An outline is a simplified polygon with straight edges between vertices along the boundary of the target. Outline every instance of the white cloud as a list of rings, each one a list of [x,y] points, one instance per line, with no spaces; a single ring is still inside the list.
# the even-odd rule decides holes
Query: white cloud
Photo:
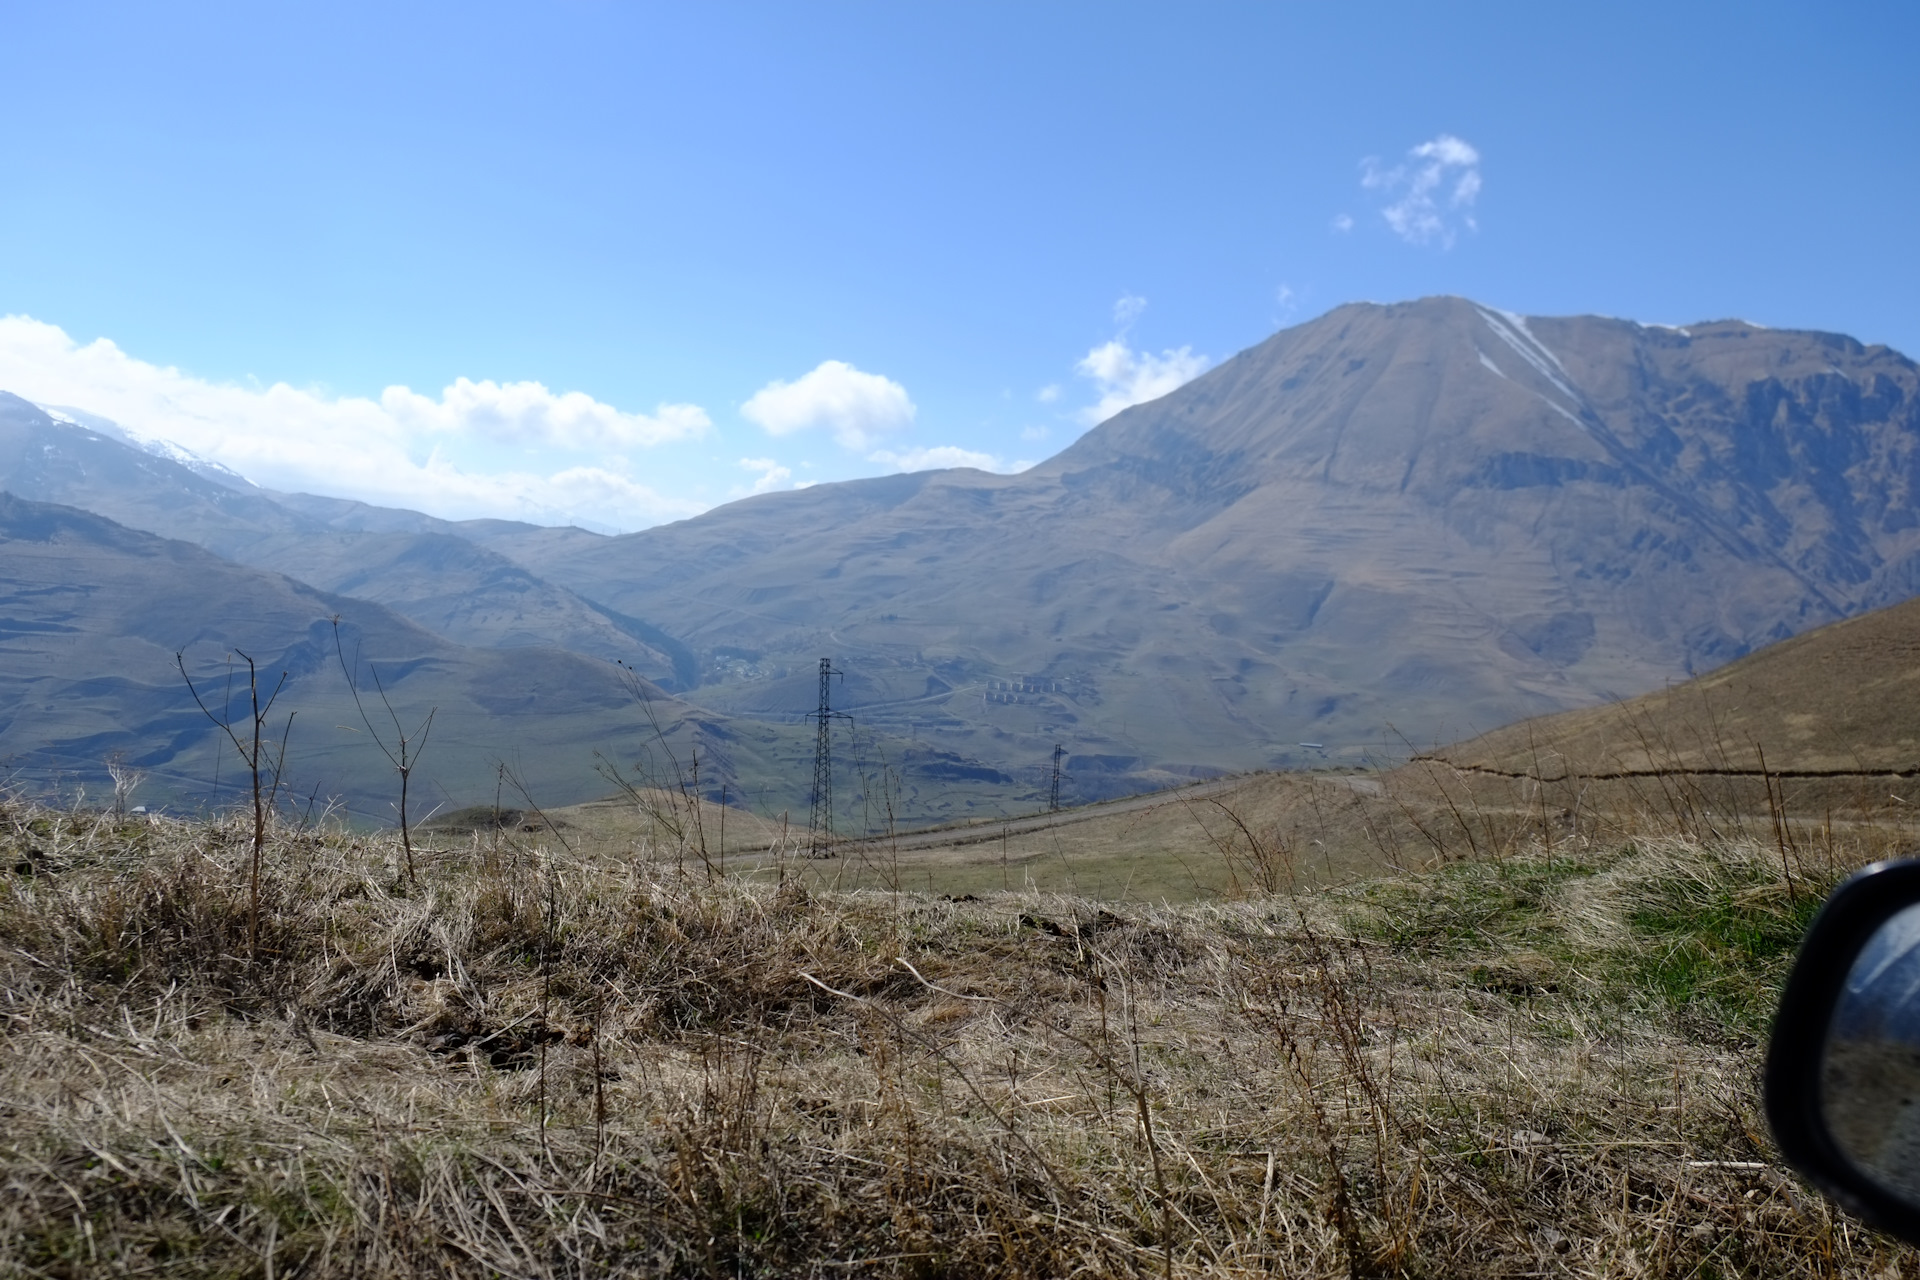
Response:
[[[536,383],[456,382],[437,400],[402,387],[389,388],[379,399],[334,396],[279,383],[264,387],[216,383],[139,360],[104,338],[80,345],[57,326],[22,316],[0,317],[0,387],[39,403],[69,405],[116,421],[135,436],[171,441],[269,488],[323,492],[424,511],[446,518],[508,516],[546,523],[582,522],[626,530],[697,513],[707,505],[657,491],[629,476],[620,458],[564,459],[570,464],[547,474],[525,469],[463,470],[449,452],[504,443],[585,450],[655,445],[705,432],[708,416],[695,405],[663,405],[652,415],[625,413],[579,393],[555,394]]]
[[[966,467],[1006,474],[1022,471],[1033,465],[1025,460],[1006,464],[990,454],[950,445],[917,448],[898,453],[882,450],[868,454],[869,460],[891,466],[899,471],[908,472],[957,467]]]
[[[736,463],[739,467],[761,473],[747,492],[755,495],[768,492],[787,484],[792,478],[792,469],[769,458],[742,458]]]
[[[475,382],[463,377],[444,390],[438,401],[401,386],[389,387],[381,395],[381,405],[401,426],[420,432],[464,433],[502,443],[584,449],[643,447],[700,436],[712,425],[708,416],[698,405],[661,404],[654,415],[624,413],[577,391],[556,395],[538,382],[498,384],[488,380]]]
[[[1444,248],[1451,247],[1462,227],[1470,231],[1478,228],[1472,212],[1482,186],[1479,152],[1467,142],[1446,133],[1411,149],[1405,162],[1385,169],[1371,156],[1362,161],[1362,187],[1380,193],[1390,201],[1381,210],[1385,223],[1407,243],[1419,245],[1437,241]]]
[[[1033,425],[1024,428],[1021,432],[1021,440],[1031,442],[1036,442],[1046,439],[1051,434],[1050,428],[1044,425]]]
[[[1039,389],[1035,397],[1040,403],[1051,403],[1057,401],[1060,397],[1062,390],[1058,384],[1050,384]]]
[[[1125,408],[1164,396],[1203,372],[1211,362],[1208,357],[1193,352],[1189,346],[1165,350],[1158,355],[1132,349],[1123,338],[1116,338],[1089,351],[1075,366],[1077,373],[1092,380],[1100,393],[1098,403],[1079,412],[1080,419],[1090,425],[1106,420]]]
[[[1352,231],[1354,224],[1354,219],[1348,214],[1343,212],[1335,216],[1331,222],[1331,229],[1337,233],[1345,234]]]
[[[1075,366],[1076,374],[1093,380],[1101,396],[1095,405],[1079,410],[1074,416],[1087,425],[1094,425],[1131,406],[1164,396],[1206,369],[1210,358],[1193,353],[1190,347],[1163,350],[1158,356],[1131,348],[1128,342],[1129,331],[1148,305],[1145,298],[1126,293],[1114,305],[1114,318],[1119,331],[1114,339],[1089,351]]]
[[[742,406],[741,414],[777,437],[818,426],[828,427],[842,446],[854,450],[867,450],[879,435],[911,425],[917,411],[903,386],[881,375],[865,373],[842,361],[828,360],[792,383],[775,380],[756,393]]]
[[[569,467],[545,476],[517,473],[467,477],[472,495],[466,509],[476,513],[499,509],[503,495],[533,523],[581,523],[604,532],[628,532],[667,520],[699,514],[713,504],[664,495],[632,478],[601,467]],[[408,505],[405,492],[392,495],[395,505]],[[449,475],[462,475],[448,467]]]

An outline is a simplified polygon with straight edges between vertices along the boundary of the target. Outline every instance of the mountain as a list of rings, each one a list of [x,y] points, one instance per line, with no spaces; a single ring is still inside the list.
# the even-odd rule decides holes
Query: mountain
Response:
[[[1408,813],[1425,812],[1428,831],[1460,831],[1476,823],[1483,848],[1500,826],[1514,837],[1608,830],[1624,835],[1676,830],[1718,839],[1745,834],[1792,862],[1893,855],[1908,843],[1920,794],[1920,599],[1912,599],[1779,641],[1702,675],[1628,700],[1527,720],[1421,756],[1379,780],[1390,803]]]
[[[428,516],[336,499],[273,493],[164,442],[140,441],[109,421],[74,410],[57,410],[65,421],[20,398],[0,391],[0,488],[29,500],[73,505],[147,532],[190,541],[239,563],[287,574],[318,589],[377,602],[460,644],[500,648],[547,645],[625,663],[666,686],[687,686],[698,680],[697,663],[685,648],[639,619],[595,606],[462,534],[459,525]],[[483,536],[499,536],[498,522],[481,522]]]
[[[386,729],[371,672],[376,671],[397,714],[410,726],[434,710],[433,727],[415,779],[420,814],[438,803],[469,804],[492,800],[498,761],[512,767],[543,804],[584,799],[610,789],[596,774],[596,749],[621,762],[661,749],[654,723],[685,759],[697,741],[712,779],[800,772],[765,760],[770,738],[631,682],[610,663],[549,648],[490,649],[456,645],[375,604],[320,592],[279,575],[232,563],[192,544],[132,530],[89,512],[0,494],[0,746],[11,780],[38,788],[78,780],[98,790],[105,760],[116,755],[149,778],[138,798],[183,803],[234,800],[240,777],[234,753],[195,704],[174,659],[182,653],[202,695],[220,713],[244,702],[245,653],[256,659],[265,692],[287,674],[271,725],[276,739],[293,711],[287,786],[300,797],[339,797],[354,812],[384,815],[394,792],[392,769],[369,738],[342,671],[330,619],[337,617],[374,724]]]
[[[1387,306],[1353,304],[1276,335],[1163,398],[1120,413],[1044,464],[1014,477],[959,470],[887,477],[752,498],[679,523],[607,540],[503,538],[492,544],[584,597],[650,621],[697,651],[707,682],[688,696],[740,714],[793,715],[811,705],[813,660],[829,654],[846,673],[845,707],[894,732],[922,732],[999,767],[1037,766],[1060,741],[1076,782],[1097,792],[1218,770],[1299,765],[1455,739],[1514,720],[1653,689],[1817,625],[1908,596],[1920,585],[1920,369],[1898,353],[1833,334],[1768,330],[1732,320],[1668,329],[1597,317],[1523,318],[1452,297]]]
[[[172,462],[222,486],[249,493],[256,491],[256,486],[232,469],[203,458],[179,445],[161,438],[135,435],[113,421],[77,408],[62,406],[26,406],[39,408],[54,421],[83,428],[127,445],[150,456]],[[0,413],[6,412],[9,407],[0,401]]]

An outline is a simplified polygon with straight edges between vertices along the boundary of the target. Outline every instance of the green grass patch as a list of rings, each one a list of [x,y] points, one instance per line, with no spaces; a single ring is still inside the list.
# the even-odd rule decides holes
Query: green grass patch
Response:
[[[1427,957],[1456,968],[1468,985],[1523,1000],[1571,984],[1584,1004],[1621,1010],[1656,1008],[1749,1043],[1763,1034],[1798,946],[1830,884],[1787,881],[1754,850],[1691,848],[1685,856],[1629,844],[1579,860],[1512,860],[1501,863],[1457,863],[1410,880],[1381,882],[1357,888],[1346,924],[1357,935],[1386,943],[1403,955]]]
[[[1555,908],[1566,884],[1595,875],[1595,867],[1574,860],[1518,861],[1499,863],[1455,863],[1413,881],[1381,882],[1361,889],[1365,909],[1350,920],[1357,933],[1385,941],[1401,952],[1459,958],[1524,949],[1552,951],[1565,948],[1564,930]]]
[[[1828,885],[1788,887],[1784,880],[1722,867],[1723,876],[1692,875],[1656,880],[1647,886],[1647,899],[1627,917],[1636,943],[1622,954],[1622,976],[1630,987],[1673,1008],[1718,1021],[1735,1034],[1756,1038],[1764,1033],[1778,1000],[1778,993],[1799,944],[1825,896]]]

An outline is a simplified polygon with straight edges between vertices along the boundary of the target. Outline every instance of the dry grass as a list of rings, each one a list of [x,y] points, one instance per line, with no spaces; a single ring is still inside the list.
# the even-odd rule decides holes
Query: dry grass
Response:
[[[0,1271],[7,1274],[904,1276],[1177,1275],[1912,1275],[1916,1256],[1848,1222],[1776,1165],[1755,1107],[1759,1036],[1793,942],[1824,882],[1860,850],[1788,880],[1765,842],[1603,841],[1580,836],[1340,890],[1156,909],[1014,893],[967,902],[717,879],[668,855],[572,853],[555,833],[484,833],[421,857],[421,887],[407,885],[397,839],[279,830],[266,849],[257,962],[246,961],[248,830],[53,812],[11,805],[0,817],[11,872],[0,886]]]

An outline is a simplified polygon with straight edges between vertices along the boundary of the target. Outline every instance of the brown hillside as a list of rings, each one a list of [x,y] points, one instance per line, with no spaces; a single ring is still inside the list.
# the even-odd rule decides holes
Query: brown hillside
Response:
[[[1436,758],[1456,766],[1552,778],[1570,772],[1597,776],[1680,770],[1709,773],[1759,771],[1762,751],[1768,771],[1781,776],[1920,777],[1920,601],[1908,601],[1773,645],[1691,681],[1623,702],[1523,721],[1437,753]]]

